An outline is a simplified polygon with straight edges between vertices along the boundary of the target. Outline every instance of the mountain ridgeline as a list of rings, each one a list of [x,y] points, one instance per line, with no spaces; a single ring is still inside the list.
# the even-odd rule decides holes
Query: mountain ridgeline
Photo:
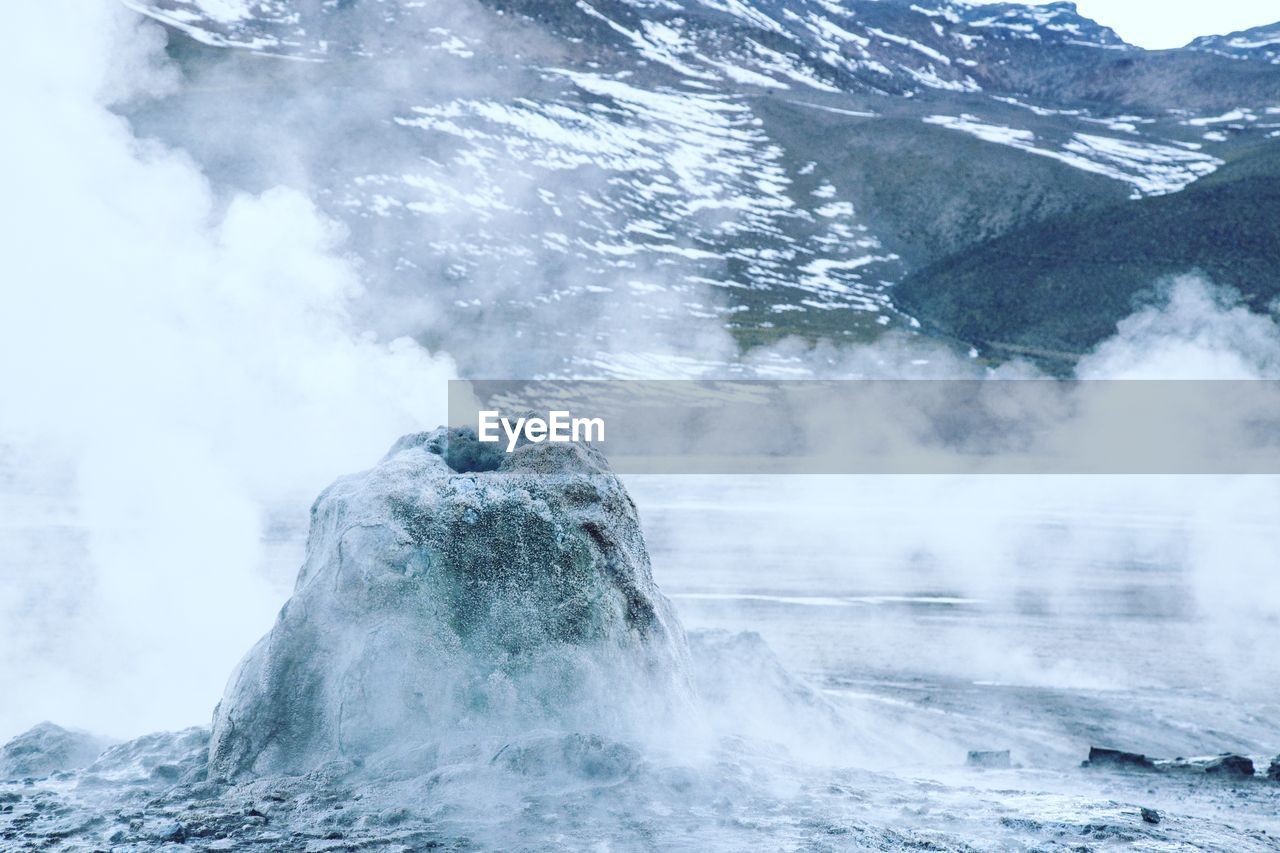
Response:
[[[1275,298],[1280,193],[1280,24],[1196,40],[1181,50],[1142,51],[1065,2],[1037,6],[889,0],[462,0],[445,4],[134,0],[129,4],[167,25],[187,82],[180,93],[128,116],[143,130],[192,151],[214,178],[250,190],[300,173],[327,213],[347,226],[374,296],[407,306],[400,331],[449,350],[466,372],[511,371],[489,346],[456,330],[501,327],[521,342],[523,372],[620,375],[671,363],[637,361],[647,347],[705,360],[686,322],[722,324],[744,349],[788,336],[866,341],[895,328],[951,337],[995,357],[1014,350],[1040,351],[1065,363],[1106,337],[1160,277],[1200,269],[1262,308]]]

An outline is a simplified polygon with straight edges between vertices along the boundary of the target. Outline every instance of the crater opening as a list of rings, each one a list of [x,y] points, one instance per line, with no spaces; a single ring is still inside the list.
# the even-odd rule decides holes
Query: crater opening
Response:
[[[479,441],[475,431],[467,427],[449,429],[442,448],[437,448],[437,452],[441,453],[447,465],[456,473],[462,474],[494,471],[499,469],[506,455],[499,443],[483,443]]]

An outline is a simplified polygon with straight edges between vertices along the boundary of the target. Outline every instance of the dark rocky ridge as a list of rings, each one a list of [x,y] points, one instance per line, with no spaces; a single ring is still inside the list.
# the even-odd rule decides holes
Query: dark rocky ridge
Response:
[[[1116,323],[1134,311],[1143,296],[1152,292],[1160,278],[1196,271],[1239,292],[1249,307],[1263,313],[1280,293],[1280,229],[1280,149],[1270,145],[1249,152],[1179,193],[1065,214],[1014,231],[947,258],[909,277],[895,292],[900,305],[924,318],[937,331],[971,342],[997,358],[1006,351],[1044,351],[1064,366],[1116,331]]]

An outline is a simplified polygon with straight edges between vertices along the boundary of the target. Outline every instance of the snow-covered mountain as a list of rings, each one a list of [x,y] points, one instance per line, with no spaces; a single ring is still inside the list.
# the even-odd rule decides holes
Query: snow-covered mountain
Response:
[[[501,327],[522,346],[521,372],[649,370],[651,364],[618,362],[650,349],[696,360],[710,356],[698,329],[725,327],[746,347],[794,333],[811,338],[866,339],[886,328],[932,327],[925,299],[914,317],[895,302],[894,285],[933,264],[1028,225],[1182,191],[1253,147],[1275,145],[1280,131],[1280,72],[1266,52],[1242,54],[1243,37],[1201,41],[1182,51],[1147,52],[1131,46],[1066,2],[1037,6],[892,0],[460,0],[451,3],[210,0],[132,0],[129,4],[169,26],[188,77],[184,92],[130,116],[143,130],[190,149],[215,177],[240,186],[301,175],[329,213],[346,223],[374,291],[400,305],[401,329],[455,352],[467,371],[511,372],[514,365],[487,340],[469,346],[457,330]]]
[[[1266,61],[1275,64],[1280,64],[1280,23],[1275,23],[1221,36],[1209,36],[1196,39],[1187,47],[1196,50],[1200,50],[1234,58]]]
[[[631,46],[640,57],[694,78],[787,87],[794,82],[826,90],[858,81],[872,91],[901,91],[905,82],[969,92],[979,88],[969,71],[995,61],[1020,42],[1131,50],[1113,31],[1079,15],[1074,3],[1064,2],[1032,7],[1009,4],[982,6],[950,2],[919,5],[873,0],[845,4],[824,0],[742,2],[738,0],[603,0],[576,2],[557,0],[489,0],[483,4],[497,14],[517,15],[541,23],[567,39],[594,36],[594,47]],[[468,43],[465,34],[430,26],[429,4],[377,2],[354,30],[351,26],[350,3],[229,2],[225,0],[152,0],[135,6],[206,44],[245,48],[274,54],[323,58],[389,52],[387,43],[368,41],[370,28],[390,32],[407,27],[438,47],[459,52],[482,46]]]

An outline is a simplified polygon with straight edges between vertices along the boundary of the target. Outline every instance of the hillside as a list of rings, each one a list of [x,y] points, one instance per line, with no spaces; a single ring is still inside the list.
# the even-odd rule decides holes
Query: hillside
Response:
[[[908,278],[894,291],[900,306],[928,319],[934,330],[987,347],[996,356],[1014,346],[1072,354],[1083,352],[1115,331],[1115,323],[1131,312],[1161,277],[1199,271],[1216,282],[1236,288],[1252,308],[1265,311],[1280,292],[1280,151],[1267,145],[1241,155],[1213,174],[1178,193],[1059,216],[1027,226],[932,265]]]
[[[126,112],[140,132],[189,150],[220,188],[257,190],[284,183],[301,187],[348,231],[382,329],[449,350],[471,373],[618,373],[617,352],[651,351],[697,363],[731,356],[707,351],[708,332],[728,329],[741,349],[792,335],[866,341],[889,329],[936,329],[1085,346],[1144,277],[1194,260],[1207,269],[1240,269],[1239,280],[1258,266],[1252,243],[1170,241],[1165,218],[1211,220],[1211,213],[1162,213],[1230,203],[1206,181],[1225,164],[1245,163],[1276,144],[1280,128],[1280,68],[1241,35],[1156,53],[1135,48],[1066,2],[1040,6],[817,0],[459,0],[427,11],[415,2],[232,2],[208,0],[131,0],[131,5],[165,24],[186,76],[174,96]],[[945,277],[1015,251],[1031,267],[1071,240],[1070,269],[1108,266],[1114,254],[1092,255],[1087,232],[1140,221],[1144,263],[1127,265],[1126,282],[1070,316],[1051,316],[1072,301],[1022,290],[1035,327],[1011,329],[1005,316],[973,320],[998,302],[981,281],[1009,279],[1008,272]],[[1232,234],[1265,234],[1270,210],[1252,203],[1231,212]],[[520,353],[466,330],[504,328]],[[1094,293],[1063,270],[1052,287]]]

